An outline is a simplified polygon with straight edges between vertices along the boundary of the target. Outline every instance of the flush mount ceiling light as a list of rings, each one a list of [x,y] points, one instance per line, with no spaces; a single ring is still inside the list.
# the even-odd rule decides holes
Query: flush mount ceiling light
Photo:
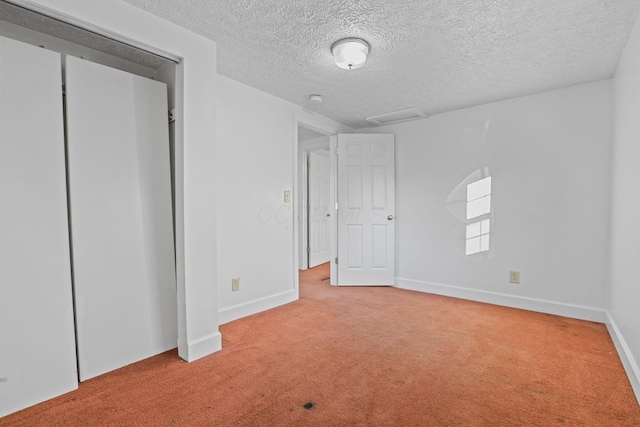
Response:
[[[364,40],[357,38],[347,38],[336,41],[331,48],[337,66],[343,69],[352,70],[359,68],[365,63],[369,52],[369,44]]]
[[[318,104],[322,103],[323,100],[322,95],[318,94],[312,94],[310,95],[309,96],[309,101],[313,104]]]

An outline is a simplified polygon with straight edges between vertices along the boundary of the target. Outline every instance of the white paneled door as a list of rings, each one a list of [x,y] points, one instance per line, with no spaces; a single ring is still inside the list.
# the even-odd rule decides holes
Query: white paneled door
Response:
[[[338,172],[337,187],[338,209],[337,213],[338,233],[338,285],[363,286],[394,285],[394,226],[395,222],[394,161],[394,136],[386,134],[339,134],[338,139]]]
[[[166,86],[162,83],[68,56],[66,66],[68,160],[77,325],[78,359],[80,379],[85,380],[170,349],[177,347],[176,281],[173,246]]]
[[[309,172],[308,183],[309,187],[308,191],[309,205],[309,236],[308,240],[309,248],[309,268],[328,262],[330,258],[329,219],[329,150],[309,151],[309,157],[308,168]]]
[[[0,417],[75,389],[77,381],[65,174],[61,63],[60,54],[12,40],[0,37]]]

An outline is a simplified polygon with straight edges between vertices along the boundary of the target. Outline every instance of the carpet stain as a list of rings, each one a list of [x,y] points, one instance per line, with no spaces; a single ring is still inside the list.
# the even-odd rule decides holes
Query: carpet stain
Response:
[[[304,404],[303,407],[304,408],[308,410],[312,409],[314,406],[315,405],[311,402],[308,402]]]

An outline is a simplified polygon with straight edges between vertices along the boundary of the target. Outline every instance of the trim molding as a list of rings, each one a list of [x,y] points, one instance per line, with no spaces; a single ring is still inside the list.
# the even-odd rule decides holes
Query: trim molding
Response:
[[[184,360],[188,362],[192,362],[222,349],[222,337],[219,331],[190,341],[178,346],[179,356]]]
[[[639,404],[640,404],[640,370],[622,334],[612,316],[608,311],[606,316],[608,317],[606,325],[623,365]]]
[[[605,324],[620,358],[637,400],[640,404],[640,370],[621,332],[617,326],[611,314],[606,310],[600,308],[570,304],[494,292],[401,278],[396,278],[396,284],[397,288],[469,300],[527,310],[601,323]]]
[[[290,290],[281,293],[257,299],[241,304],[225,308],[219,310],[219,324],[221,325],[232,321],[241,318],[264,311],[292,302],[298,299],[296,290]]]
[[[181,58],[164,50],[153,47],[145,43],[117,33],[91,23],[89,23],[69,15],[64,14],[54,9],[50,8],[29,0],[3,0],[8,3],[21,8],[37,13],[46,17],[52,18],[63,23],[86,31],[128,46],[137,50],[141,50],[172,62],[176,64],[180,64]]]
[[[423,292],[504,306],[550,314],[602,323],[608,323],[607,311],[600,308],[571,304],[494,292],[414,280],[401,278],[396,278],[396,287],[403,289]]]

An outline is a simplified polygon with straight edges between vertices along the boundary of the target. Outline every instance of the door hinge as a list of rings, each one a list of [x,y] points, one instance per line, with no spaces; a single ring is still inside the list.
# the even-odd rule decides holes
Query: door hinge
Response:
[[[310,248],[308,245],[306,249],[307,253],[310,253]]]
[[[338,262],[338,257],[336,257],[335,259],[335,263],[337,266]]]
[[[169,123],[173,123],[175,120],[175,109],[173,108],[168,110],[168,117]]]
[[[307,211],[310,211],[310,204],[307,204],[306,207]]]
[[[311,162],[309,161],[307,161],[307,167],[309,170],[311,166]]]

